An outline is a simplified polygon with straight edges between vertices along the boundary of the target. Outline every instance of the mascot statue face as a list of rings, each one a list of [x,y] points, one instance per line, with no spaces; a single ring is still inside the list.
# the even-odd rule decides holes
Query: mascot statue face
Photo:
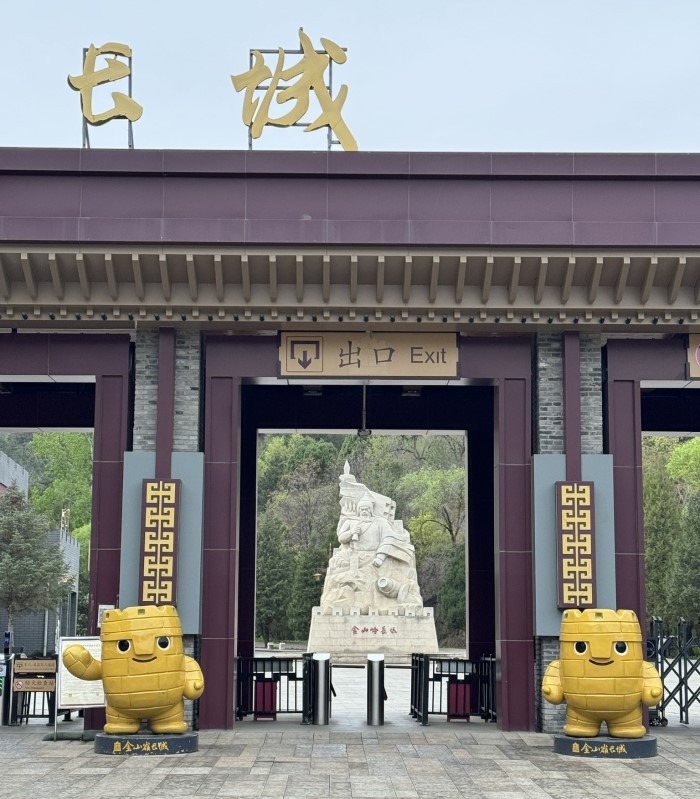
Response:
[[[173,701],[166,695],[170,691],[184,688],[182,627],[175,608],[168,606],[146,606],[107,611],[103,618],[100,638],[102,642],[102,678],[105,691],[116,704],[120,706],[119,695],[132,695],[131,706],[136,703],[143,707]]]
[[[629,702],[630,706],[639,702],[643,685],[644,663],[641,631],[636,615],[629,610],[617,611],[602,609],[583,610],[566,610],[563,615],[560,638],[561,646],[561,676],[568,703],[571,704],[571,695],[586,695],[586,704],[591,709],[598,701],[595,697],[615,697],[617,702]]]

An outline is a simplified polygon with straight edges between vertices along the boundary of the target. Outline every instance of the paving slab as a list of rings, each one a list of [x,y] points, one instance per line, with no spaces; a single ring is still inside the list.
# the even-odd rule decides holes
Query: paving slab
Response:
[[[337,694],[330,724],[322,727],[302,726],[300,716],[280,716],[277,722],[244,720],[233,729],[200,731],[198,752],[189,754],[136,756],[96,755],[92,742],[77,740],[43,740],[48,728],[42,723],[0,728],[0,799],[46,795],[53,799],[162,797],[172,799],[195,797],[264,797],[274,799],[325,797],[332,799],[434,799],[458,797],[493,799],[585,799],[604,796],[625,799],[638,797],[696,799],[700,796],[700,717],[685,726],[672,719],[667,727],[652,727],[651,734],[657,737],[658,755],[653,758],[623,761],[581,758],[553,753],[553,735],[527,732],[506,732],[480,720],[448,722],[438,717],[424,728],[407,714],[410,703],[407,676],[391,677],[384,727],[367,727],[364,704],[357,701],[358,684],[364,675],[356,669],[349,679],[333,670]],[[59,722],[59,730],[80,730],[81,721]]]

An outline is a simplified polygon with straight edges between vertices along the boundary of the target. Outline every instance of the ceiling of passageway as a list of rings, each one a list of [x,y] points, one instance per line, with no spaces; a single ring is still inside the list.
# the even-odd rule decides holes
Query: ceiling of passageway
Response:
[[[66,383],[27,381],[2,381],[0,385],[0,428],[17,432],[60,431],[89,431],[94,427],[95,404],[95,383]]]
[[[700,390],[700,381],[688,381],[681,385],[677,383],[669,383],[663,385],[642,384],[641,403],[642,429],[644,433],[679,436],[695,436],[700,434]]]

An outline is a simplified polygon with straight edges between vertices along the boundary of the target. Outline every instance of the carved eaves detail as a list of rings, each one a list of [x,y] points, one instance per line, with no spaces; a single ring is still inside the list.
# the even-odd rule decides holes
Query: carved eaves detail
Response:
[[[517,249],[494,251],[357,249],[269,248],[172,248],[161,247],[72,249],[55,245],[15,248],[7,244],[0,248],[0,322],[12,318],[22,324],[24,313],[36,320],[107,317],[111,320],[169,318],[188,324],[210,318],[219,321],[298,323],[311,319],[348,326],[362,322],[382,323],[423,321],[443,324],[502,323],[567,325],[572,324],[611,325],[636,324],[688,326],[698,322],[700,295],[700,251],[570,251]]]

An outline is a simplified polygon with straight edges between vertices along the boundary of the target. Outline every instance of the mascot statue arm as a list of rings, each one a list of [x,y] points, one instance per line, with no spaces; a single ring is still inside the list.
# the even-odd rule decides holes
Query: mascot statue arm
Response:
[[[658,673],[653,664],[646,661],[644,663],[644,669],[642,695],[642,701],[645,706],[653,706],[657,704],[663,693],[663,685]]]
[[[560,678],[560,661],[556,660],[549,664],[544,675],[542,686],[542,691],[547,701],[553,704],[559,704],[563,702],[564,698],[564,693]]]
[[[186,655],[185,660],[185,679],[184,694],[185,698],[193,700],[197,699],[203,694],[204,688],[204,680],[200,665],[192,658]]]
[[[66,649],[63,654],[63,663],[68,670],[74,677],[85,680],[96,680],[102,678],[102,665],[101,661],[94,659],[91,653],[81,645],[73,644]]]

